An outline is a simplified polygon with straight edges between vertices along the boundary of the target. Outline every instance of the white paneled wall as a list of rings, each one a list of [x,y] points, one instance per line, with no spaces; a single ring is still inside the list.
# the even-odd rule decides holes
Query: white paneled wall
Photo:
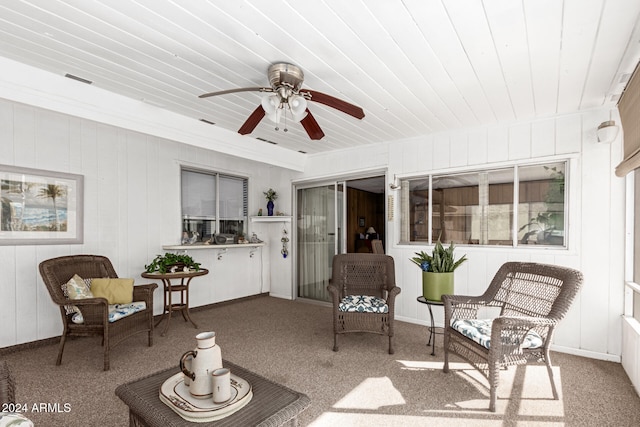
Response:
[[[161,246],[178,244],[181,233],[179,171],[181,163],[249,177],[249,207],[251,215],[266,204],[262,192],[271,187],[279,189],[278,205],[290,211],[291,199],[289,190],[293,172],[289,170],[107,125],[0,99],[0,164],[12,165],[84,175],[84,243],[80,245],[54,245],[0,246],[0,299],[4,308],[0,311],[0,348],[59,335],[62,330],[58,309],[52,303],[38,272],[38,265],[42,260],[57,256],[84,253],[101,254],[110,258],[120,277],[134,277],[137,283],[149,282],[140,277],[146,263],[163,251]],[[209,275],[194,279],[191,284],[190,305],[197,306],[269,291],[269,271],[262,271],[264,259],[270,259],[272,247],[262,247],[254,257],[249,256],[249,248],[234,248],[218,261],[214,251],[201,250],[190,254],[211,271]],[[162,289],[155,292],[155,313],[161,313]],[[290,278],[287,285],[277,288],[282,297],[291,297]]]
[[[510,125],[439,134],[388,143],[384,146],[374,146],[367,157],[358,150],[310,156],[304,178],[345,174],[356,171],[386,167],[389,181],[395,176],[409,176],[435,172],[470,170],[533,160],[564,158],[571,160],[567,186],[570,200],[569,250],[459,246],[458,255],[467,254],[469,260],[455,272],[456,294],[481,294],[501,264],[507,261],[532,261],[563,265],[581,270],[585,276],[584,286],[569,313],[557,330],[553,347],[557,350],[610,360],[620,361],[622,332],[621,323],[624,281],[624,180],[614,176],[613,168],[621,160],[621,136],[610,145],[596,143],[595,129],[603,121],[617,118],[617,112],[598,110],[579,114]],[[416,302],[416,297],[421,294],[420,270],[408,260],[417,251],[431,249],[424,246],[399,245],[399,193],[391,192],[396,199],[394,221],[387,226],[387,252],[395,258],[398,282],[402,288],[397,304],[397,318],[412,322],[427,323],[428,313],[425,306]],[[434,308],[437,322],[442,323],[442,309]]]

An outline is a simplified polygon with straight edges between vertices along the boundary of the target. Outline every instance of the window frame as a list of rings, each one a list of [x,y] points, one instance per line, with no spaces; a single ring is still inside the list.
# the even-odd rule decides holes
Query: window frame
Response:
[[[483,165],[485,167],[467,167],[463,168],[435,170],[428,172],[417,174],[395,175],[395,179],[400,183],[398,195],[399,199],[400,221],[397,229],[398,233],[397,244],[407,246],[430,246],[436,243],[437,236],[433,236],[432,212],[433,206],[433,199],[432,195],[434,178],[439,178],[464,174],[472,174],[489,173],[500,170],[513,169],[513,209],[511,215],[512,221],[512,232],[511,244],[493,245],[484,244],[454,243],[460,246],[497,249],[514,248],[521,249],[571,251],[572,234],[569,230],[573,213],[571,206],[577,202],[572,195],[570,175],[576,172],[577,166],[575,156],[567,155],[564,156],[555,156],[517,162],[506,162]],[[518,215],[520,182],[519,168],[535,166],[547,166],[563,162],[565,168],[564,173],[564,237],[562,245],[529,245],[520,243],[518,237]],[[403,185],[408,181],[421,179],[429,181],[428,200],[428,241],[411,241],[409,221],[411,214],[410,210],[405,207],[406,203],[400,192],[410,190]],[[402,239],[406,237],[410,240]]]

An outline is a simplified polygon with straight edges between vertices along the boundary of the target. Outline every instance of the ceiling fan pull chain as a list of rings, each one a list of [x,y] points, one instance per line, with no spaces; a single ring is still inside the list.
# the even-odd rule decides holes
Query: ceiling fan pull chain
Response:
[[[288,108],[284,107],[283,109],[284,111],[284,127],[283,131],[286,132],[288,132],[287,123],[287,112]],[[288,102],[286,103],[287,107],[289,105]]]

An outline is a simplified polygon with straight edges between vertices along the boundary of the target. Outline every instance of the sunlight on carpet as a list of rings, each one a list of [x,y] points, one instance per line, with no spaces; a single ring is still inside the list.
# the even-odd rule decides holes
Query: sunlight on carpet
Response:
[[[496,414],[504,414],[508,408],[517,408],[517,416],[530,417],[564,417],[565,411],[563,401],[562,384],[559,366],[552,367],[554,377],[558,388],[559,400],[554,400],[547,372],[546,365],[525,365],[521,366],[515,366],[500,371],[500,383],[497,391],[498,395]],[[484,409],[488,406],[489,398],[488,380],[477,370],[467,363],[449,363],[451,373],[465,380],[487,398],[452,403],[442,410],[428,411],[434,413],[446,413],[447,409],[471,413]],[[441,370],[443,365],[441,361],[436,362],[409,360],[397,360],[406,370]],[[539,422],[546,426],[555,423]],[[516,389],[513,384],[521,384]],[[522,378],[518,382],[517,378]]]
[[[372,414],[368,413],[325,412],[308,425],[312,427],[358,426],[369,427],[374,426],[397,427],[426,426],[437,426],[476,427],[482,426],[491,427],[504,425],[503,420],[498,419],[494,420],[478,419],[465,419],[457,418],[453,423],[451,418],[443,417],[428,417],[404,415]],[[550,423],[544,427],[551,427]]]
[[[367,378],[333,406],[334,408],[351,409],[366,409],[375,410],[385,406],[398,405],[404,405],[406,402],[399,391],[395,388],[391,380],[386,376],[381,378]]]
[[[400,363],[405,367],[402,369],[417,370],[425,369],[430,370],[442,370],[443,366],[443,361],[437,361],[429,362],[431,361],[399,360],[396,361]],[[449,366],[452,371],[458,370],[462,370],[473,369],[471,365],[467,363],[454,363],[450,362]]]
[[[529,365],[514,367],[500,371],[500,383],[497,391],[498,397],[496,404],[496,414],[504,413],[510,408],[516,407],[518,416],[535,417],[563,417],[565,413],[562,395],[562,385],[559,367],[553,367],[554,376],[558,388],[559,400],[554,400],[551,387],[545,366],[536,366]],[[475,369],[464,369],[456,372],[459,377],[465,379],[481,393],[488,398],[454,403],[456,408],[473,411],[487,407],[489,399],[488,383],[486,378]],[[520,376],[524,377],[520,382],[515,379]],[[521,382],[522,385],[515,388],[514,384]]]

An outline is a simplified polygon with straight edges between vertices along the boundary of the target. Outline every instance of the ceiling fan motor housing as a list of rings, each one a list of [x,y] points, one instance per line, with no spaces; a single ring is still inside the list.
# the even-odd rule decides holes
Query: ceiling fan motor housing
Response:
[[[278,88],[284,85],[292,88],[294,93],[297,93],[300,89],[304,80],[304,75],[301,69],[293,64],[283,63],[276,63],[269,66],[268,71],[268,76],[271,87],[277,92]]]

